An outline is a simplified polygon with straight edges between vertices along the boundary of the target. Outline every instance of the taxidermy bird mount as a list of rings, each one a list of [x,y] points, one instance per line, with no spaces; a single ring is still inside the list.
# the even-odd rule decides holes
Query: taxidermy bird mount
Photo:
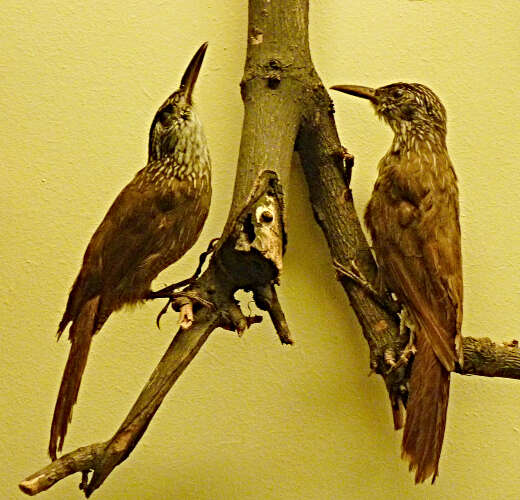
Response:
[[[161,106],[154,117],[149,134],[149,154],[147,164],[119,194],[91,239],[84,256],[82,266],[70,293],[65,312],[58,328],[58,338],[70,323],[69,336],[71,347],[58,395],[51,428],[49,455],[55,461],[57,451],[61,451],[79,389],[93,335],[99,331],[112,312],[128,304],[134,304],[149,298],[151,282],[159,273],[183,256],[196,242],[207,217],[211,198],[211,165],[206,139],[199,119],[194,109],[192,95],[207,47],[205,42],[193,57],[182,78],[180,86]]]
[[[446,423],[450,381],[450,374],[463,360],[461,333],[463,291],[457,179],[446,147],[446,111],[439,99],[429,88],[420,84],[396,83],[375,89],[353,85],[339,85],[331,88],[370,100],[378,116],[384,119],[394,131],[394,138],[390,149],[380,161],[378,177],[365,214],[365,222],[371,235],[382,282],[390,291],[394,292],[403,306],[402,323],[411,329],[411,347],[415,353],[412,369],[406,419],[402,445],[402,456],[410,462],[410,470],[416,469],[415,481],[422,482],[432,475],[432,483],[437,475]]]

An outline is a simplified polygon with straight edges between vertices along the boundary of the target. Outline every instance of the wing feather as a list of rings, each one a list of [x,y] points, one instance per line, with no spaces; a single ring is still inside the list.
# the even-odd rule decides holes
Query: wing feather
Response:
[[[202,192],[193,190],[188,182],[172,178],[167,189],[155,184],[143,182],[142,176],[146,173],[143,168],[136,176],[117,196],[100,225],[93,235],[85,253],[81,270],[73,286],[64,316],[60,325],[61,332],[69,321],[73,320],[86,302],[96,295],[102,295],[98,322],[102,323],[105,316],[124,304],[141,300],[148,291],[151,283],[158,273],[181,257],[195,242],[199,235],[207,215],[211,191],[208,185]]]
[[[384,163],[366,214],[366,221],[371,233],[376,254],[386,284],[407,307],[414,321],[420,324],[437,356],[447,370],[452,371],[455,363],[462,360],[459,338],[462,319],[462,274],[460,240],[460,230],[458,218],[458,194],[455,182],[446,182],[441,176],[452,176],[455,181],[455,175],[446,154],[444,164],[437,158],[435,168],[425,163],[425,156],[411,155],[399,164],[386,170]]]

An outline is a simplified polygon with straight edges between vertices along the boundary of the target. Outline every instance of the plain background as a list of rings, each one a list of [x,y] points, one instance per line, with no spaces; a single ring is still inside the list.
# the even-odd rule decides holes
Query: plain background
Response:
[[[108,2],[6,0],[2,4],[0,109],[1,215],[1,353],[0,498],[22,498],[17,482],[45,465],[50,420],[69,342],[55,343],[54,333],[88,240],[118,192],[145,163],[149,125],[158,106],[176,88],[187,63],[202,41],[210,41],[195,95],[212,152],[214,196],[210,215],[199,243],[184,259],[158,278],[157,285],[184,278],[192,272],[209,239],[220,234],[230,202],[241,129],[242,109],[238,86],[244,65],[247,13],[246,1],[114,1]],[[94,495],[96,499],[404,499],[511,499],[520,497],[520,383],[509,380],[454,376],[445,444],[437,484],[415,486],[400,455],[400,434],[392,431],[391,414],[382,379],[368,376],[368,350],[344,293],[335,280],[325,242],[312,217],[301,171],[294,169],[290,183],[289,240],[280,294],[296,345],[282,348],[268,319],[239,338],[227,331],[216,331],[170,393],[135,451]],[[516,337],[520,320],[520,91],[520,4],[516,1],[323,0],[311,2],[310,26],[312,58],[326,86],[344,83],[378,86],[397,81],[419,81],[435,90],[448,108],[448,147],[460,180],[464,258],[465,310],[463,334],[506,340]],[[113,315],[94,343],[66,444],[66,451],[112,436],[176,331],[176,318],[170,313],[159,332],[153,322],[162,304],[156,303]],[[356,157],[352,186],[358,210],[363,210],[375,179],[377,162],[391,143],[391,130],[376,119],[367,102],[335,93],[336,117],[343,143]],[[80,499],[79,477],[74,475],[40,496],[49,499]]]

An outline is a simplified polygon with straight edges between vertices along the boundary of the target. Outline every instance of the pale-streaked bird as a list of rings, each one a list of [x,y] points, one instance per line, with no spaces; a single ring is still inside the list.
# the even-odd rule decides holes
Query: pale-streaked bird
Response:
[[[372,101],[376,114],[389,124],[395,134],[392,145],[380,162],[378,177],[365,214],[365,221],[371,235],[381,278],[388,289],[396,294],[403,307],[407,325],[411,328],[416,351],[412,367],[406,419],[402,445],[402,456],[410,462],[410,470],[416,470],[415,481],[422,482],[432,475],[432,483],[437,475],[446,423],[451,371],[463,360],[461,333],[463,290],[457,180],[446,146],[446,111],[439,99],[430,89],[421,84],[396,83],[375,89],[353,85],[339,85],[331,88]]]
[[[61,451],[81,382],[93,336],[100,330],[110,314],[124,306],[145,300],[149,295],[152,280],[163,270],[183,256],[196,242],[206,219],[211,201],[211,166],[205,135],[193,105],[192,94],[207,47],[205,42],[195,54],[182,77],[180,88],[171,95],[158,110],[152,122],[149,137],[149,155],[147,164],[119,194],[91,239],[84,256],[81,269],[73,285],[58,331],[58,338],[70,323],[69,337],[71,348],[61,383],[53,417],[48,455],[55,461],[57,451]]]

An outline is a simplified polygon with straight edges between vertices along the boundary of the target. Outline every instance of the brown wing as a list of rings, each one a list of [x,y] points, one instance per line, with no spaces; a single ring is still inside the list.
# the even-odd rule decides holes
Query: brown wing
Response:
[[[458,218],[458,195],[455,175],[447,156],[437,156],[434,164],[428,163],[425,155],[412,154],[403,158],[400,164],[387,168],[382,164],[382,175],[377,183],[366,214],[367,224],[371,232],[378,261],[388,288],[396,293],[412,314],[415,321],[419,322],[438,358],[448,370],[453,371],[455,361],[462,361],[459,337],[462,318],[462,275],[460,241],[460,230]]]
[[[193,190],[187,182],[170,179],[168,189],[160,189],[156,185],[143,182],[144,169],[119,194],[91,239],[84,256],[82,268],[73,286],[64,316],[60,325],[60,332],[78,314],[83,304],[96,295],[101,295],[100,309],[98,323],[102,323],[110,313],[124,304],[141,300],[149,290],[150,284],[160,271],[180,258],[195,242],[202,228],[208,212],[210,191],[209,185],[202,192]]]

